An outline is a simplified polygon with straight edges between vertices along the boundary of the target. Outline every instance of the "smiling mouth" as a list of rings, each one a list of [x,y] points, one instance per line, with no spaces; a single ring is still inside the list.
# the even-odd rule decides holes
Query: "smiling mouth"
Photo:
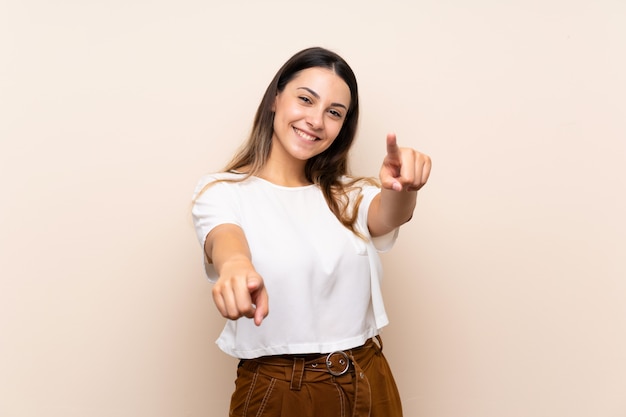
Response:
[[[318,137],[312,136],[306,133],[299,129],[294,127],[295,128],[293,128],[296,134],[302,138],[308,141],[313,141],[320,140]]]

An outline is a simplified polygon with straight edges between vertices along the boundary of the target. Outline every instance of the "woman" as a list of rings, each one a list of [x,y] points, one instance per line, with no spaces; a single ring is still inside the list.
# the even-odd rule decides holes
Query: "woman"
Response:
[[[398,227],[412,218],[418,190],[427,182],[431,165],[429,157],[412,149],[398,147],[394,134],[387,135],[387,152],[380,171],[381,188],[371,179],[349,177],[347,157],[356,133],[359,112],[357,82],[349,65],[338,55],[324,48],[308,48],[297,53],[282,66],[268,87],[257,110],[250,138],[223,171],[201,178],[194,196],[193,215],[198,237],[204,247],[206,272],[213,283],[213,296],[217,309],[228,321],[216,344],[225,352],[240,359],[230,416],[357,416],[394,417],[402,415],[399,394],[384,356],[379,331],[388,323],[380,290],[381,269],[378,252],[389,249],[396,239]]]

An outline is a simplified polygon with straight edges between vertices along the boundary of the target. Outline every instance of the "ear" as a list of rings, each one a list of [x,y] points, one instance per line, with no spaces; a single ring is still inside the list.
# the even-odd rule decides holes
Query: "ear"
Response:
[[[276,102],[278,98],[278,93],[277,93],[272,104],[271,109],[271,110],[274,114],[276,110]]]

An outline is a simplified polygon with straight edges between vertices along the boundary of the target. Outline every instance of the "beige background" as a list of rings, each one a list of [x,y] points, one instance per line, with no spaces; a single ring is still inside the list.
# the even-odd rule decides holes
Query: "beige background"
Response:
[[[246,135],[262,92],[281,63],[301,48],[319,44],[340,52],[352,65],[360,81],[363,115],[353,161],[354,173],[376,176],[384,150],[385,133],[395,130],[401,143],[431,154],[435,165],[429,185],[423,190],[414,220],[403,228],[396,248],[385,256],[385,294],[392,323],[384,332],[385,349],[396,373],[408,417],[620,417],[626,415],[626,180],[626,3],[621,0],[577,1],[306,1],[183,1],[95,0],[87,1],[1,0],[0,15],[0,417],[157,417],[226,416],[236,362],[218,351],[213,342],[224,323],[213,308],[189,214],[191,192],[202,173],[219,169]]]

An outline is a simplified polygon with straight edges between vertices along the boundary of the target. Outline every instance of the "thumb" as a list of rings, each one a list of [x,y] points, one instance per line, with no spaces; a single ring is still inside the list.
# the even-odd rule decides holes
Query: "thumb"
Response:
[[[247,287],[249,291],[251,293],[263,287],[263,282],[261,278],[257,276],[251,276],[253,277],[248,277],[246,283],[247,283]]]

